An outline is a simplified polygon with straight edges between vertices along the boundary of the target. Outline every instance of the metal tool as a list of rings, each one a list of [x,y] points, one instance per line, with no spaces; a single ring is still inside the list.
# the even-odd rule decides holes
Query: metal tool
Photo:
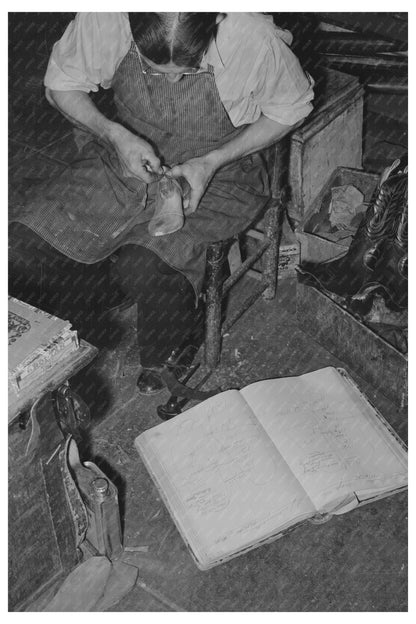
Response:
[[[163,420],[168,420],[179,414],[187,403],[192,400],[202,401],[220,392],[220,387],[210,391],[199,390],[209,378],[213,371],[211,370],[193,387],[186,385],[191,378],[200,366],[199,362],[190,368],[182,378],[178,377],[178,372],[181,367],[180,362],[184,357],[189,349],[187,346],[179,355],[173,363],[166,364],[161,371],[161,376],[167,388],[172,393],[166,404],[157,406],[158,416]]]

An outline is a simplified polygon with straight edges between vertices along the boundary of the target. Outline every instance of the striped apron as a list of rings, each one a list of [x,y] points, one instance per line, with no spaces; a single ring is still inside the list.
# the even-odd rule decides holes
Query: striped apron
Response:
[[[263,159],[259,153],[245,157],[218,170],[212,179],[195,213],[187,217],[183,228],[172,234],[155,238],[148,235],[147,226],[153,214],[155,184],[147,185],[139,180],[124,177],[115,150],[86,132],[80,157],[56,178],[39,185],[12,220],[22,223],[30,228],[60,252],[79,262],[91,264],[104,259],[125,244],[141,245],[155,252],[165,262],[185,275],[198,293],[202,285],[205,269],[206,246],[211,242],[228,238],[247,228],[267,202],[269,195],[269,182]],[[184,75],[180,81],[171,84],[163,75],[144,74],[136,45],[132,42],[131,48],[118,67],[112,84],[119,120],[129,129],[151,143],[162,162],[170,166],[205,154],[229,141],[243,130],[233,126],[219,97],[212,67],[202,74]]]

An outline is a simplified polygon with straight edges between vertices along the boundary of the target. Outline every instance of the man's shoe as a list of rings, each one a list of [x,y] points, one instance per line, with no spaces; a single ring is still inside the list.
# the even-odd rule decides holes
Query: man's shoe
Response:
[[[190,369],[198,349],[197,345],[187,344],[186,347],[174,349],[161,367],[153,367],[143,368],[137,382],[139,393],[146,396],[157,394],[162,391],[165,387],[161,374],[163,369],[170,370],[178,380],[182,379]]]
[[[161,392],[165,387],[165,385],[161,377],[161,368],[157,367],[152,368],[143,368],[141,373],[138,378],[137,383],[138,390],[141,395],[149,396],[157,394]]]

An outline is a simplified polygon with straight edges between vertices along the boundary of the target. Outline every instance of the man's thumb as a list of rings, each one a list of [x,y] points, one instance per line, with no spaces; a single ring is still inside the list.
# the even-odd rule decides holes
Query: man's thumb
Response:
[[[199,202],[201,198],[201,194],[195,191],[191,191],[188,197],[184,203],[185,213],[185,215],[189,215],[195,212],[199,204]]]
[[[183,175],[181,166],[179,165],[175,165],[175,166],[165,172],[166,177],[178,178],[182,176]]]

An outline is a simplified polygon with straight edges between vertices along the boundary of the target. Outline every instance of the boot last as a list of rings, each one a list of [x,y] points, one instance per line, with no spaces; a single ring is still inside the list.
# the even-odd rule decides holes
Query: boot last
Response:
[[[157,185],[156,199],[154,215],[148,225],[148,230],[150,235],[156,237],[163,236],[174,232],[182,228],[184,223],[183,202],[181,186],[175,179],[162,176]]]

